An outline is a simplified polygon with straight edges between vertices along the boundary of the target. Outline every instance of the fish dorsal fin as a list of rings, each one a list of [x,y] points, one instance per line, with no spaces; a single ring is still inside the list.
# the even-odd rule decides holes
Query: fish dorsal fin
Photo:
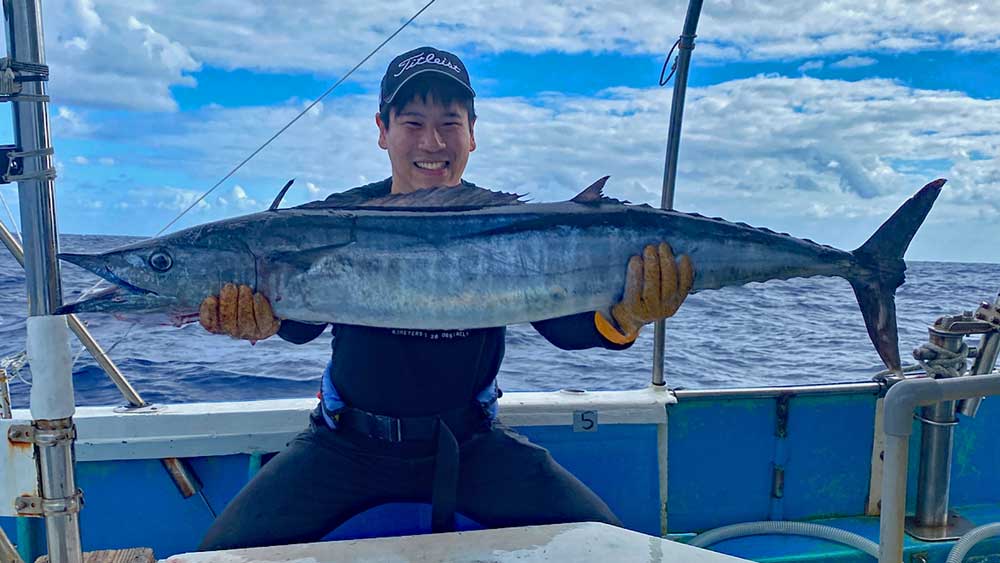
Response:
[[[273,201],[269,208],[269,211],[273,211],[277,209],[281,202],[284,196],[293,183],[294,183],[295,179],[294,178],[289,180],[279,192],[275,199]]]
[[[442,187],[422,189],[403,194],[390,194],[369,199],[357,206],[365,208],[420,209],[445,207],[450,208],[457,207],[467,209],[523,204],[522,195],[488,190],[474,186],[461,185],[453,187]]]
[[[576,203],[587,204],[614,203],[629,203],[608,197],[603,194],[603,189],[610,176],[604,176],[596,181],[569,201]]]

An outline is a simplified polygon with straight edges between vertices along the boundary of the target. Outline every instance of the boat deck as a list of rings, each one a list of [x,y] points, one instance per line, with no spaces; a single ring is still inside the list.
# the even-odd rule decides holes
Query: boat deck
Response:
[[[828,523],[876,540],[879,467],[874,428],[879,400],[876,384],[860,384],[751,390],[666,392],[651,389],[585,393],[507,393],[501,401],[501,418],[539,444],[607,501],[628,529],[658,537],[683,538],[722,525],[761,520],[795,520]],[[110,407],[87,407],[78,410],[77,480],[87,499],[80,523],[86,551],[150,545],[159,559],[194,550],[213,518],[272,454],[303,428],[314,399],[167,405],[142,412],[118,412]],[[994,468],[1000,467],[1000,403],[988,398],[974,419],[962,419],[955,432],[950,503],[976,525],[1000,520],[1000,484]],[[34,487],[32,449],[7,444],[0,459],[0,524],[14,540],[37,551],[44,544],[38,519],[12,518],[13,497]],[[872,558],[828,542],[795,537],[764,536],[723,542],[713,549],[757,561],[860,561]],[[380,507],[358,516],[326,536],[333,540],[417,534],[429,531],[429,506],[400,504]],[[169,457],[183,458],[201,483],[203,496],[182,497],[160,460]],[[922,543],[907,537],[907,556],[926,552],[928,561],[944,561],[950,543]],[[913,509],[921,426],[915,422],[909,458],[909,511]],[[16,411],[14,420],[0,420],[0,432],[25,421],[26,411]],[[1000,554],[1000,543],[986,542],[985,549]],[[475,523],[463,518],[465,529],[476,529]],[[592,428],[583,422],[587,418],[598,421]]]

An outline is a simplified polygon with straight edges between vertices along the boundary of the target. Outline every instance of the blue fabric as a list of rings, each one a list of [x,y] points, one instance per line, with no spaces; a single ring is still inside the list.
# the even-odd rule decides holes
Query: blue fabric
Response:
[[[331,358],[324,370],[321,386],[321,400],[323,404],[322,415],[329,428],[336,429],[336,422],[327,413],[338,411],[346,406],[335,387],[332,381],[331,371],[333,363]],[[493,379],[483,390],[478,393],[476,399],[483,407],[490,421],[494,421],[498,413],[498,404],[497,400],[501,394],[496,378]]]

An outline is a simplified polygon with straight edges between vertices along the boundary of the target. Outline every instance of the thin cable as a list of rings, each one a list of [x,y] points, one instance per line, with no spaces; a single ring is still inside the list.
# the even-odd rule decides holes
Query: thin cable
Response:
[[[23,245],[23,241],[17,224],[11,211],[3,195],[3,191],[0,191],[0,201],[3,205],[10,220],[11,226],[15,233],[19,242]]]
[[[239,170],[265,148],[332,92],[383,47],[432,5],[437,0],[430,0],[426,4],[404,23],[342,77],[288,123],[242,161],[220,180],[156,233],[154,237],[162,234]],[[137,322],[133,322],[125,332],[107,351],[108,353],[112,350],[127,337],[128,333],[136,326]],[[91,292],[102,284],[105,280],[100,280],[84,294]],[[82,353],[82,349],[74,359],[74,365]]]
[[[153,236],[159,236],[222,184],[232,176],[247,163],[310,110],[332,92],[383,47],[433,4],[437,0],[431,0],[418,11],[393,33],[389,36],[341,78],[282,128],[248,156],[213,186],[185,209],[158,232]]]
[[[125,330],[112,346],[105,350],[105,354],[108,355],[116,347],[127,338],[130,332],[136,327],[138,323],[137,321],[133,321],[129,327]],[[76,354],[71,362],[71,366],[75,365],[84,352],[88,352],[86,346],[81,346],[80,350]]]

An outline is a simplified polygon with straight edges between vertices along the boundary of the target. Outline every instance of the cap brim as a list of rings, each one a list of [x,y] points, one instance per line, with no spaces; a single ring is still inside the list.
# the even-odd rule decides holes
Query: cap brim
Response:
[[[413,73],[404,79],[395,89],[390,95],[382,100],[381,105],[391,103],[403,86],[417,76],[426,73],[434,73],[449,78],[466,89],[470,93],[472,97],[475,97],[475,91],[467,84],[449,72],[432,68],[422,69]]]

